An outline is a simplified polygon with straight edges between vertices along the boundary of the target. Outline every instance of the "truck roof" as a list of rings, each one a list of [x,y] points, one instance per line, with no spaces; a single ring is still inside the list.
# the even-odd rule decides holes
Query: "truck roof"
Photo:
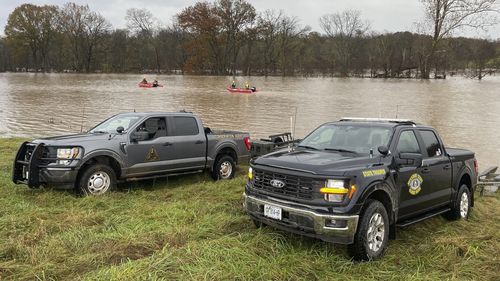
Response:
[[[181,111],[179,112],[125,112],[117,114],[115,115],[133,115],[140,116],[159,115],[175,115],[180,116],[184,115],[189,116],[193,116],[193,113],[191,112],[187,112]]]
[[[348,117],[344,117],[339,120],[333,122],[329,122],[329,124],[342,124],[354,126],[359,125],[372,126],[391,127],[402,126],[406,126],[422,128],[429,128],[431,127],[419,124],[412,120],[408,119],[403,119],[381,118],[370,118]]]

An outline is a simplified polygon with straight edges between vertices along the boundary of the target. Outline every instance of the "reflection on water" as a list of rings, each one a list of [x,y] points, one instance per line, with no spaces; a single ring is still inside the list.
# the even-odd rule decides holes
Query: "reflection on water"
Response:
[[[22,74],[0,73],[0,136],[29,136],[33,137],[76,132],[87,129],[112,114],[129,111],[177,111],[183,109],[194,112],[202,117],[206,126],[249,131],[253,138],[261,138],[271,134],[290,130],[290,117],[297,111],[296,136],[302,137],[321,123],[347,116],[366,117],[391,117],[408,118],[437,127],[448,146],[464,147],[476,151],[481,167],[500,164],[500,131],[498,127],[500,120],[500,77],[488,77],[483,81],[460,78],[432,81],[367,79],[250,77],[250,83],[260,89],[256,94],[230,94],[225,89],[232,77],[184,76],[162,76],[156,77],[165,87],[149,89],[139,88],[136,84],[142,79],[140,75]],[[240,86],[245,82],[244,78],[238,78]],[[148,79],[156,78],[149,74]]]

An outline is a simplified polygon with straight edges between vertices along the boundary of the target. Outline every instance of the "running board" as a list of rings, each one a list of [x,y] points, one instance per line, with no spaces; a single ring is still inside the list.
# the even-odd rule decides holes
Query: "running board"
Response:
[[[186,175],[191,174],[201,173],[204,171],[202,170],[193,170],[195,171],[180,172],[176,173],[164,174],[152,175],[154,176],[135,177],[126,178],[121,182],[125,181],[126,182],[133,181],[137,181],[150,179],[163,178],[174,176]]]
[[[397,227],[399,227],[403,228],[422,221],[435,216],[440,215],[447,212],[451,210],[450,208],[446,208],[444,209],[440,209],[437,211],[432,212],[423,214],[423,215],[410,219],[406,220],[396,224]]]

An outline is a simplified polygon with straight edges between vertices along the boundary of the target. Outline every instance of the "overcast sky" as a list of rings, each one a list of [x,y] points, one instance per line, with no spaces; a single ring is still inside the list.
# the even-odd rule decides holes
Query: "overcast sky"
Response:
[[[287,15],[296,16],[300,19],[300,24],[310,26],[313,30],[321,32],[319,25],[319,17],[324,14],[337,12],[347,9],[353,9],[360,10],[364,19],[370,22],[372,29],[378,32],[390,31],[389,32],[408,30],[414,31],[414,23],[422,19],[423,14],[420,0],[248,0],[259,12],[268,9],[283,10]],[[151,0],[145,1],[135,0],[116,0],[88,1],[75,0],[71,1],[80,4],[88,4],[92,10],[98,11],[112,23],[114,28],[124,28],[126,10],[130,8],[147,8],[165,24],[170,24],[174,15],[178,13],[184,8],[193,4],[198,1],[190,0]],[[9,0],[0,0],[0,34],[4,35],[4,28],[9,14],[13,11],[15,7],[27,2],[40,5],[47,4],[62,5],[69,1],[59,0],[44,1],[38,0],[27,1]],[[488,32],[481,31],[465,30],[457,33],[456,35],[462,35],[495,39],[500,38],[500,24],[490,28]]]

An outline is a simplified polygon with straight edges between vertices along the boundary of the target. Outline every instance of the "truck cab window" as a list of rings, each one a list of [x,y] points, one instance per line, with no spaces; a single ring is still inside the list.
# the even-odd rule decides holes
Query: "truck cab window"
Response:
[[[397,151],[400,153],[421,153],[421,151],[416,137],[414,132],[409,130],[405,131],[403,131],[400,136],[397,146]]]
[[[151,140],[155,139],[159,137],[163,137],[167,135],[166,123],[166,119],[163,117],[154,117],[148,119],[142,123],[142,124],[137,127],[136,131],[148,132],[149,136],[146,140]]]
[[[173,117],[174,128],[173,129],[172,136],[181,136],[198,135],[199,132],[198,125],[195,118],[190,117],[176,116],[177,117]]]
[[[421,136],[427,152],[428,157],[438,157],[442,155],[442,149],[440,144],[434,132],[433,132],[429,130],[420,130],[420,134]]]

